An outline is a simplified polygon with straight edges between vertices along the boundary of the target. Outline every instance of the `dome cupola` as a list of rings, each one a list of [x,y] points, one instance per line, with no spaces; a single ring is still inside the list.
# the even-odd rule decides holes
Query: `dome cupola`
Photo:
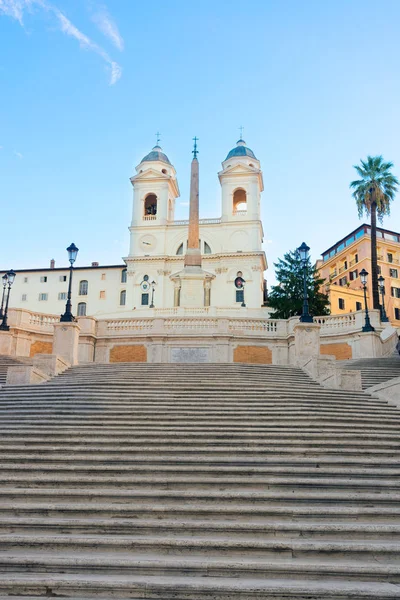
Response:
[[[158,161],[163,162],[169,165],[171,165],[172,164],[164,152],[163,154],[162,148],[157,144],[158,145],[154,146],[150,153],[145,156],[141,161],[141,163],[146,162],[151,162]]]
[[[242,138],[237,141],[236,147],[231,150],[228,154],[225,160],[228,160],[232,158],[247,156],[248,157],[257,160],[252,150],[246,146],[246,143]]]

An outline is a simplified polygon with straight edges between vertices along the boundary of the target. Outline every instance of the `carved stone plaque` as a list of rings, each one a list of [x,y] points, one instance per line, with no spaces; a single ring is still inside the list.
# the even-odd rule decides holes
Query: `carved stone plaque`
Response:
[[[171,350],[171,363],[205,363],[209,362],[209,348],[205,347],[172,347]]]

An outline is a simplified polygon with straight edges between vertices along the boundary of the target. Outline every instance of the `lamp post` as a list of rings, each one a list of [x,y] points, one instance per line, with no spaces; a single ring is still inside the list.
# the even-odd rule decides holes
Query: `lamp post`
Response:
[[[0,311],[0,318],[2,319],[4,315],[4,303],[6,290],[8,279],[7,273],[5,274],[4,274],[2,278],[3,286],[2,299]]]
[[[384,295],[385,297],[385,280],[381,274],[378,280],[379,286],[382,298],[381,315],[381,321],[384,322],[389,322],[389,318],[387,316],[385,308]]]
[[[375,330],[373,326],[371,325],[368,310],[366,290],[367,280],[368,276],[368,272],[367,272],[364,267],[360,273],[360,279],[363,286],[364,294],[365,316],[365,324],[362,329],[363,332],[370,332]]]
[[[151,296],[151,303],[149,307],[150,308],[154,308],[154,292],[156,284],[157,283],[153,280],[150,285],[151,285],[151,291],[152,289]]]
[[[310,249],[304,241],[301,246],[297,250],[300,256],[302,262],[303,268],[303,307],[302,314],[300,318],[300,322],[311,323],[313,322],[313,317],[309,313],[309,308],[307,286],[307,264],[309,256],[309,251]]]
[[[73,269],[73,265],[76,259],[79,250],[73,242],[67,249],[69,262],[70,262],[70,268],[69,283],[67,300],[65,314],[61,315],[60,322],[69,322],[76,321],[74,317],[71,310],[72,306],[71,299],[72,279]]]
[[[8,331],[9,327],[7,323],[8,311],[9,302],[11,287],[15,279],[16,274],[12,269],[6,273],[8,288],[6,302],[4,312],[2,319],[2,322],[0,326],[0,330]],[[5,288],[4,283],[4,275],[3,278],[3,287],[4,285],[3,293],[3,297],[4,295]]]

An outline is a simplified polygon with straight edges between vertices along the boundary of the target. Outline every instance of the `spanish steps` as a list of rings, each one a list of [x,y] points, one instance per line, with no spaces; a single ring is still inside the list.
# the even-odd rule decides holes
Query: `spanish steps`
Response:
[[[64,597],[79,599],[98,597],[170,600],[289,600],[400,599],[400,410],[363,392],[348,392],[323,388],[298,368],[271,365],[207,364],[82,364],[42,385],[3,387],[0,393],[0,599]]]

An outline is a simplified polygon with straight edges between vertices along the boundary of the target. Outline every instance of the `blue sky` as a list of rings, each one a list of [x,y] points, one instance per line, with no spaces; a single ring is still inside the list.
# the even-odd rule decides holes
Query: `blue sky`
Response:
[[[119,263],[128,250],[132,195],[129,179],[139,161],[154,146],[156,130],[162,132],[162,147],[176,167],[181,193],[176,217],[186,217],[193,135],[199,136],[201,216],[220,216],[220,195],[217,174],[226,155],[239,137],[239,125],[244,125],[244,139],[260,160],[266,185],[261,206],[269,268],[267,282],[273,283],[273,261],[305,240],[311,246],[313,258],[360,224],[348,184],[356,176],[352,166],[368,154],[380,154],[395,163],[394,172],[400,177],[400,80],[398,67],[400,55],[400,1],[373,2],[369,0],[337,0],[330,2],[307,0],[201,1],[194,3],[179,0],[143,2],[132,0],[53,0],[0,0],[0,130],[1,268],[45,267],[54,256],[58,267],[67,264],[65,248],[72,240],[81,248],[77,264]],[[400,194],[383,226],[400,232]]]

